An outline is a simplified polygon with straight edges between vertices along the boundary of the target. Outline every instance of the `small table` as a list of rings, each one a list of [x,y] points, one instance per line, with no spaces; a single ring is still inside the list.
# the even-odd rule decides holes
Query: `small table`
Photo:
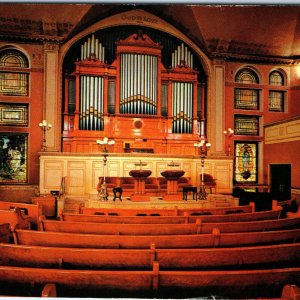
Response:
[[[113,201],[117,200],[115,199],[118,198],[120,199],[121,202],[122,200],[122,198],[121,198],[122,194],[123,190],[122,192],[122,187],[115,187],[114,186],[113,191],[114,196]]]
[[[197,187],[189,186],[183,187],[183,191],[182,189],[183,195],[183,200],[186,200],[187,202],[187,196],[188,192],[192,192],[193,194],[193,200],[196,199],[197,199]]]

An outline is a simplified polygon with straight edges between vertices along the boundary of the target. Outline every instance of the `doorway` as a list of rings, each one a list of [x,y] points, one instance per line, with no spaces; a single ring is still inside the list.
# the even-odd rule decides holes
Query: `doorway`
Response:
[[[270,164],[270,180],[271,190],[270,190],[272,197],[272,199],[279,200],[287,200],[291,199],[291,164]]]

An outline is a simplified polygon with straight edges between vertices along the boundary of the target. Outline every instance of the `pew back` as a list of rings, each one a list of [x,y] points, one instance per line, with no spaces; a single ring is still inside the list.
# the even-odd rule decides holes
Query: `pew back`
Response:
[[[153,208],[149,209],[118,208],[96,208],[78,207],[78,213],[84,214],[95,215],[93,214],[101,215],[112,216],[110,215],[119,216],[153,216],[151,215],[160,216],[184,216],[191,215],[189,216],[202,215],[207,215],[205,214],[214,215],[219,215],[233,213],[249,213],[254,212],[254,203],[249,204],[251,205],[241,206],[206,208],[179,208],[176,206],[172,209],[157,209]]]
[[[187,224],[165,224],[165,226],[161,226],[161,224],[131,224],[109,223],[103,223],[99,227],[99,223],[91,222],[83,222],[61,221],[57,221],[41,219],[41,230],[46,231],[77,233],[101,234],[126,235],[166,235],[189,234],[195,234],[200,232],[201,224],[198,222]]]
[[[264,232],[230,233],[221,233],[215,229],[212,234],[178,235],[142,235],[138,236],[134,235],[108,235],[86,234],[51,232],[24,230],[17,229],[13,231],[14,243],[21,245],[29,245],[53,247],[82,248],[99,248],[114,249],[118,248],[125,249],[148,249],[150,244],[155,244],[157,248],[193,248],[216,247],[233,247],[251,245],[264,245],[282,243],[291,243],[300,241],[300,229],[287,230],[283,230]]]
[[[47,268],[114,269],[151,269],[154,261],[158,262],[161,269],[176,270],[185,269],[214,268],[225,267],[238,265],[241,268],[249,268],[250,264],[262,267],[270,264],[279,263],[295,262],[300,259],[300,243],[295,244],[289,244],[265,246],[226,248],[188,249],[156,249],[153,243],[149,249],[87,249],[52,247],[25,246],[6,244],[0,244],[0,255],[2,260],[2,264],[12,266],[40,267]]]
[[[75,214],[63,213],[62,211],[59,215],[60,221],[86,222],[109,223],[149,224],[170,224],[195,223],[198,218],[203,222],[238,222],[259,220],[276,219],[280,218],[281,210],[283,208],[279,207],[275,209],[270,211],[266,211],[249,213],[241,213],[222,215],[218,215],[180,216],[115,216],[97,215]]]
[[[159,270],[159,263],[153,263],[153,270],[147,271],[142,270],[134,271],[127,271],[88,270],[67,270],[53,269],[0,266],[0,278],[5,282],[12,282],[16,284],[32,284],[36,283],[43,284],[52,283],[63,287],[82,288],[105,290],[144,291],[155,290],[167,288],[182,288],[186,289],[205,288],[238,288],[251,287],[259,285],[268,288],[278,284],[281,288],[293,279],[294,284],[300,284],[300,268],[263,269],[259,270],[242,270],[216,271],[165,271]]]
[[[222,232],[242,232],[257,231],[276,230],[286,228],[300,227],[300,217],[295,218],[281,219],[238,222],[206,223],[204,223],[198,218],[195,223],[183,224],[140,224],[102,223],[99,227],[99,223],[91,222],[56,221],[41,219],[41,230],[46,231],[78,233],[101,234],[132,235],[170,235],[183,234],[212,233],[213,228],[218,228]]]

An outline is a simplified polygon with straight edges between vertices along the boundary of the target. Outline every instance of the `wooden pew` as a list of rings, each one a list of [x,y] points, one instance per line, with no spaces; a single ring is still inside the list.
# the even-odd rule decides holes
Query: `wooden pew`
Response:
[[[40,218],[41,231],[67,232],[72,233],[108,234],[127,235],[167,235],[186,234],[211,233],[214,228],[218,228],[222,232],[243,232],[256,231],[277,230],[285,228],[300,227],[300,217],[293,218],[270,220],[249,221],[241,222],[204,223],[198,218],[195,223],[183,224],[164,224],[164,226],[161,224],[132,224],[110,223],[103,223],[87,222],[57,221],[43,219],[45,218]]]
[[[34,204],[22,203],[6,201],[0,201],[0,210],[11,210],[16,208],[20,208],[21,212],[22,212],[26,215],[27,215],[32,218],[31,219],[33,227],[37,228],[38,226],[38,224],[39,216],[42,215],[42,208],[39,204],[39,203]]]
[[[219,215],[213,215],[191,216],[190,215],[184,216],[116,216],[96,215],[76,214],[72,214],[60,212],[59,217],[61,221],[84,222],[111,223],[117,223],[140,224],[174,224],[191,223],[195,223],[198,218],[203,222],[238,222],[260,220],[279,219],[281,214],[282,208],[278,207],[273,210],[260,212],[244,213],[235,214]]]
[[[78,205],[77,212],[81,214],[97,215],[116,216],[153,216],[151,215],[160,216],[168,216],[205,215],[215,215],[215,214],[219,215],[231,213],[249,213],[255,211],[255,207],[254,203],[250,203],[250,205],[242,206],[227,207],[205,208],[181,208],[181,209],[176,206],[172,209],[145,209],[139,208],[135,209],[131,208],[88,208]]]
[[[136,235],[107,235],[81,234],[37,231],[16,229],[13,232],[14,243],[21,245],[43,246],[52,247],[87,248],[102,248],[111,249],[115,248],[128,249],[148,249],[150,244],[154,243],[157,248],[190,248],[225,247],[236,247],[250,245],[267,245],[281,243],[294,243],[300,240],[300,229],[284,230],[261,232],[233,233],[221,233],[215,229],[212,234],[178,235],[138,236]]]
[[[158,262],[161,269],[175,270],[184,269],[195,269],[227,267],[239,266],[239,268],[245,268],[255,264],[256,269],[260,265],[267,265],[279,263],[293,263],[299,261],[300,257],[300,243],[286,244],[266,246],[241,247],[231,248],[181,249],[156,249],[153,243],[149,249],[85,249],[53,247],[27,246],[7,244],[0,244],[0,255],[3,265],[15,266],[47,268],[114,269],[151,269],[154,261]]]
[[[159,270],[159,264],[154,261],[153,270],[120,271],[102,270],[70,270],[35,268],[30,268],[6,266],[0,266],[0,277],[2,282],[6,282],[18,284],[45,284],[50,283],[64,287],[70,287],[76,289],[121,290],[128,291],[147,291],[151,290],[158,291],[165,288],[178,288],[191,289],[208,288],[241,288],[245,287],[262,286],[266,289],[275,285],[281,287],[288,283],[300,284],[300,268],[288,268],[252,270],[214,271],[167,271]]]
[[[0,225],[0,243],[9,243],[10,229],[10,224],[8,223],[3,223],[1,224]]]
[[[5,223],[9,223],[11,228],[14,227],[24,229],[30,229],[31,227],[31,217],[24,215],[20,208],[17,207],[12,210],[0,210],[0,218],[1,222]]]
[[[47,220],[44,218],[40,218],[40,229],[43,231],[61,232],[76,233],[81,233],[115,235],[166,235],[189,234],[195,234],[200,233],[201,229],[201,223],[197,221],[195,223],[183,224],[167,224],[167,226],[161,226],[161,224],[131,224],[109,223],[103,223],[99,227],[99,223],[87,222],[77,222],[61,221]]]

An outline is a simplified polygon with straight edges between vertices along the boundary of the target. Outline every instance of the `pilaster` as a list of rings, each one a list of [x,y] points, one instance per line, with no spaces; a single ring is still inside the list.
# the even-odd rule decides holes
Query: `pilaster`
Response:
[[[58,74],[58,54],[59,48],[58,43],[54,42],[45,42],[44,45],[44,89],[43,118],[53,125],[52,129],[46,132],[46,141],[47,151],[60,151],[60,121],[57,113],[60,109],[58,101],[58,81],[60,77]]]

